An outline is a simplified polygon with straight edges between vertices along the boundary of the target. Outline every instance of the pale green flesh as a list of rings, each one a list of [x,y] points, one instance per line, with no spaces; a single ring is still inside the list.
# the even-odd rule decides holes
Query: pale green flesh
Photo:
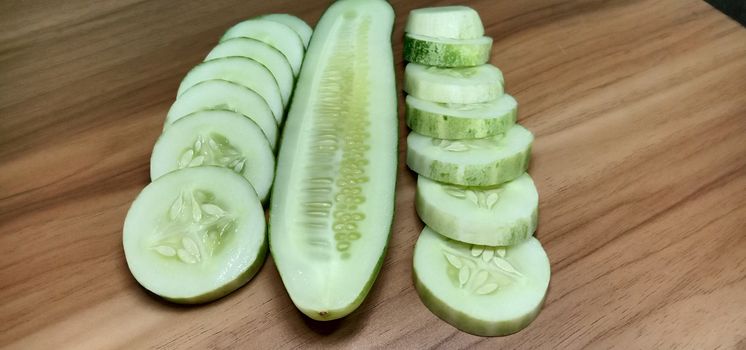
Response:
[[[530,176],[525,173],[516,179],[497,186],[485,187],[465,187],[443,184],[421,176],[417,180],[416,206],[417,212],[424,223],[437,232],[447,237],[466,243],[496,246],[511,245],[517,244],[532,236],[536,228],[538,212],[538,193]]]
[[[473,67],[461,68],[442,68],[411,63],[405,69],[404,90],[409,94],[421,99],[433,102],[468,104],[472,103],[482,103],[498,99],[503,93],[503,76],[501,71],[495,66],[488,64]]]
[[[178,120],[195,112],[207,110],[229,110],[242,114],[256,123],[263,131],[273,149],[275,148],[278,136],[278,126],[272,112],[264,99],[254,91],[243,86],[223,80],[208,80],[195,85],[181,94],[170,108],[164,126],[164,130]]]
[[[549,260],[539,241],[532,237],[517,245],[506,247],[491,247],[467,244],[446,238],[425,227],[415,246],[413,264],[415,286],[423,302],[434,314],[460,330],[480,336],[501,336],[517,332],[529,325],[540,311],[550,281],[550,267]]]
[[[284,24],[291,28],[298,34],[302,41],[305,47],[307,47],[313,32],[312,28],[303,20],[295,16],[287,14],[270,14],[259,17],[262,19],[273,21]]]
[[[478,13],[475,10],[465,6],[446,6],[442,7],[432,7],[416,9],[410,12],[404,32],[440,38],[463,39],[471,39],[478,38],[484,35],[484,28]]]
[[[468,140],[447,140],[437,139],[411,132],[407,139],[407,164],[410,169],[423,176],[440,182],[465,186],[488,186],[497,185],[514,179],[524,173],[528,167],[533,136],[528,130],[516,124],[508,130],[505,134],[482,139]]]
[[[282,98],[283,105],[287,105],[294,86],[294,76],[292,68],[283,54],[272,46],[257,40],[248,38],[234,38],[222,42],[213,48],[205,59],[205,61],[220,58],[236,56],[245,57],[255,60],[266,67],[271,73],[277,82]]]
[[[393,216],[397,153],[397,107],[392,52],[390,39],[394,13],[385,1],[343,0],[334,3],[322,17],[314,32],[286,122],[271,203],[270,248],[284,284],[293,302],[304,313],[315,320],[329,320],[343,317],[357,308],[366,296],[378,272],[384,255]]]
[[[297,75],[299,71],[304,58],[304,45],[302,39],[293,29],[286,25],[278,22],[265,19],[251,19],[239,23],[228,29],[220,40],[222,42],[233,38],[242,37],[255,39],[266,43],[276,48],[286,57],[292,68],[295,75]]]
[[[279,87],[272,73],[263,65],[255,60],[244,57],[226,57],[206,61],[196,66],[185,76],[180,85],[178,91],[177,96],[181,96],[187,89],[201,82],[209,80],[225,80],[238,84],[255,91],[265,100],[272,111],[274,118],[278,123],[282,120],[284,112],[284,107]]]
[[[492,45],[492,38],[488,37],[482,37],[475,39],[464,40],[450,39],[441,39],[412,34],[406,34],[404,40],[404,59],[409,62],[432,66],[445,67],[468,67],[481,65],[488,62]]]
[[[167,173],[179,169],[200,166],[218,166],[230,169],[247,179],[252,185],[261,201],[266,201],[273,180],[275,164],[274,154],[270,144],[257,124],[243,115],[230,111],[213,110],[197,112],[177,121],[160,136],[153,149],[150,166],[151,172],[151,179],[155,180]]]
[[[123,245],[128,267],[135,278],[143,287],[164,298],[178,303],[199,303],[211,301],[227,294],[248,282],[260,268],[266,255],[265,222],[262,206],[251,185],[241,176],[228,169],[208,166],[183,169],[164,175],[144,188],[132,204],[125,219],[123,233]]]
[[[415,132],[427,136],[444,139],[471,139],[482,138],[497,135],[504,132],[515,124],[517,113],[517,103],[513,97],[507,94],[496,100],[480,104],[448,104],[425,101],[410,95],[406,96],[406,117],[407,125]]]

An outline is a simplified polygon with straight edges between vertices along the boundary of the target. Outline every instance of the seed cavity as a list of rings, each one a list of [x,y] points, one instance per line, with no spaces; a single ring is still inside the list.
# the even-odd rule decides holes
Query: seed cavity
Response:
[[[496,247],[477,245],[471,245],[468,249],[448,247],[444,247],[442,251],[447,264],[445,272],[455,287],[468,291],[476,295],[488,295],[524,276],[506,259],[507,251],[505,247]]]
[[[189,167],[195,167],[208,165],[228,168],[239,174],[243,174],[247,158],[243,156],[241,152],[232,145],[226,137],[218,133],[212,133],[208,134],[199,134],[191,146],[183,151],[179,157],[177,163],[177,168],[181,169]]]

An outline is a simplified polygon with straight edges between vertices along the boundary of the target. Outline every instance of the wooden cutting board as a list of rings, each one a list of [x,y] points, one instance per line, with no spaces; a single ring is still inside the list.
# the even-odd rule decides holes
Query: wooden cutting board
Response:
[[[0,2],[0,346],[20,349],[187,348],[395,348],[608,349],[746,349],[746,30],[705,3],[697,0],[579,1],[537,0],[505,1],[482,0],[470,4],[481,13],[488,35],[495,37],[491,61],[504,71],[508,90],[520,103],[519,121],[536,135],[531,173],[540,191],[540,225],[537,234],[551,258],[553,276],[545,306],[537,320],[521,333],[501,338],[481,338],[462,333],[431,314],[421,303],[410,280],[413,244],[422,227],[413,207],[415,176],[403,165],[406,129],[402,122],[395,225],[384,266],[366,302],[347,319],[325,323],[311,322],[291,305],[271,258],[249,284],[220,301],[197,307],[174,306],[146,294],[129,274],[122,252],[121,225],[130,203],[149,180],[149,154],[182,76],[205,56],[224,30],[241,19],[268,12],[291,12],[314,24],[329,3],[317,1],[233,1],[35,0]],[[409,9],[452,3],[444,1],[395,0],[397,19],[393,35],[399,87],[403,67],[401,38]]]

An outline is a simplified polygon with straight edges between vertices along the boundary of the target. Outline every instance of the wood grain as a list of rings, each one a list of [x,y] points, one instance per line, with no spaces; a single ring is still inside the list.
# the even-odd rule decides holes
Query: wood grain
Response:
[[[481,13],[488,34],[495,38],[491,61],[504,70],[508,90],[520,103],[519,121],[537,135],[531,172],[540,190],[540,226],[537,234],[551,258],[553,275],[545,307],[535,322],[521,333],[503,338],[481,338],[462,333],[436,318],[421,304],[411,282],[412,246],[422,226],[413,209],[415,176],[400,162],[394,230],[383,269],[366,302],[346,320],[318,324],[301,316],[290,303],[271,258],[251,283],[222,300],[199,307],[177,307],[146,294],[128,273],[121,246],[121,226],[129,204],[148,181],[149,154],[181,77],[209,51],[225,28],[245,17],[271,12],[291,12],[314,24],[329,3],[316,1],[234,1],[184,2],[128,0],[0,1],[0,346],[13,349],[84,348],[344,348],[665,349],[746,349],[746,30],[702,1],[691,0],[577,1],[541,0],[503,1],[482,0],[469,3]],[[394,50],[399,78],[402,72],[401,37],[409,9],[450,3],[395,0]],[[406,131],[402,124],[399,159],[403,159]]]

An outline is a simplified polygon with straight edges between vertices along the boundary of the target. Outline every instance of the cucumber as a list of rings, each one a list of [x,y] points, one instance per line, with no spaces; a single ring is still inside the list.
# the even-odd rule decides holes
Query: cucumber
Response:
[[[150,165],[151,179],[155,180],[172,171],[190,167],[212,165],[230,169],[246,178],[252,185],[261,201],[266,201],[273,180],[275,164],[274,154],[271,145],[262,131],[256,123],[242,115],[231,111],[212,110],[197,112],[180,119],[171,127],[164,131],[157,141],[152,152]]]
[[[433,37],[457,39],[473,39],[478,38],[484,35],[484,28],[478,13],[474,9],[464,6],[446,6],[442,7],[433,7],[416,9],[411,11],[404,32]]]
[[[480,336],[500,336],[514,333],[528,326],[539,313],[548,288],[550,277],[549,260],[539,241],[532,237],[517,245],[505,247],[490,247],[468,244],[451,240],[438,234],[426,227],[420,235],[414,250],[413,272],[416,289],[421,299],[431,312],[460,330]]]
[[[341,0],[332,4],[322,17],[314,32],[297,85],[287,119],[279,154],[277,172],[271,198],[270,248],[288,294],[298,309],[311,318],[318,320],[331,320],[345,316],[357,308],[366,296],[382,264],[392,224],[397,163],[397,105],[391,39],[394,12],[387,2],[379,0]]]
[[[538,206],[538,192],[530,176],[525,173],[516,179],[497,186],[487,187],[462,187],[440,183],[421,176],[417,180],[416,210],[423,222],[433,230],[445,236],[465,243],[496,246],[515,245],[532,236],[537,226]]]
[[[312,28],[303,20],[295,16],[288,14],[269,14],[258,17],[261,19],[264,19],[281,23],[286,25],[292,29],[298,34],[302,41],[305,47],[307,47],[313,32]]]
[[[245,38],[233,38],[220,43],[206,56],[206,61],[219,58],[235,56],[246,57],[255,60],[265,66],[271,73],[277,82],[282,98],[283,105],[287,106],[291,94],[294,86],[294,75],[291,67],[284,55],[279,51],[273,47],[255,39]]]
[[[484,103],[472,104],[454,104],[438,103],[422,100],[410,95],[406,96],[406,123],[413,131],[426,136],[443,139],[473,139],[494,136],[504,132],[514,125],[517,115],[517,101],[511,96],[507,94],[496,100]]]
[[[487,138],[471,140],[447,140],[432,138],[411,131],[408,138],[407,166],[418,174],[436,181],[465,186],[488,186],[497,185],[514,179],[524,173],[528,167],[533,136],[528,130],[516,124],[503,135],[499,135]]]
[[[187,89],[203,81],[220,79],[236,83],[253,90],[265,99],[271,110],[278,124],[282,121],[284,113],[284,107],[279,87],[272,73],[263,65],[255,60],[243,57],[226,57],[203,62],[199,64],[189,71],[180,84],[178,91],[177,96],[181,96]]]
[[[468,104],[488,102],[499,98],[503,93],[503,74],[497,67],[487,64],[474,67],[460,68],[443,68],[411,63],[405,67],[405,75],[404,90],[409,94],[421,99],[433,102]]]
[[[493,40],[485,36],[474,39],[461,40],[457,39],[442,39],[413,34],[406,34],[404,38],[404,59],[409,62],[427,65],[443,67],[467,67],[480,65],[488,63]]]
[[[209,80],[198,83],[181,94],[171,107],[168,113],[164,126],[164,130],[177,120],[197,111],[217,109],[233,111],[244,115],[252,120],[259,126],[274,149],[278,138],[278,125],[269,107],[264,99],[254,91],[243,86],[222,80]]]
[[[302,39],[293,29],[285,24],[270,20],[264,19],[251,19],[239,23],[228,29],[224,35],[220,39],[221,42],[238,37],[243,37],[255,39],[263,42],[278,49],[286,57],[292,68],[296,77],[303,61],[305,49]]]
[[[208,166],[183,169],[166,174],[145,187],[132,204],[125,219],[123,231],[123,243],[126,260],[131,273],[144,288],[168,300],[179,303],[201,303],[219,298],[238,288],[250,280],[260,268],[266,255],[265,222],[263,209],[252,186],[245,179],[229,169]]]

